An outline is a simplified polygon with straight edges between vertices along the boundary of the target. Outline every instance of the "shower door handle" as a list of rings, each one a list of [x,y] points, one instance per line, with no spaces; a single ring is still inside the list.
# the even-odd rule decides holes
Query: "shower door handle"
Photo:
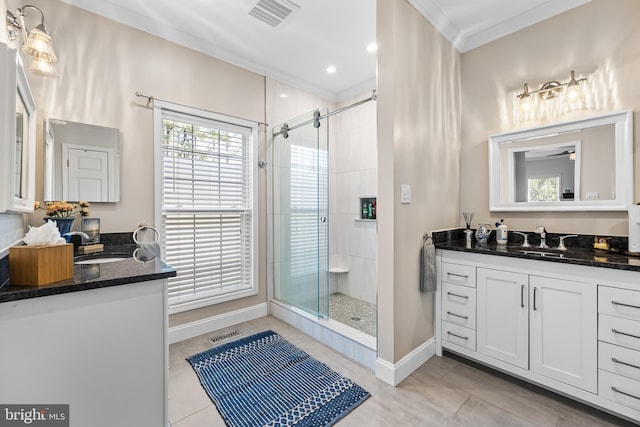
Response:
[[[327,221],[327,217],[325,216],[321,216],[320,218],[320,222],[325,223]]]

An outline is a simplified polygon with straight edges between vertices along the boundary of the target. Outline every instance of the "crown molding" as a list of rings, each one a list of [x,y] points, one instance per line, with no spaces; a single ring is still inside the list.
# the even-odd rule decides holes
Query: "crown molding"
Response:
[[[549,0],[534,7],[520,14],[498,22],[489,22],[484,29],[471,33],[465,33],[454,25],[437,4],[435,0],[408,0],[410,4],[430,22],[459,51],[463,53],[545,20],[574,8],[590,2],[592,0]]]

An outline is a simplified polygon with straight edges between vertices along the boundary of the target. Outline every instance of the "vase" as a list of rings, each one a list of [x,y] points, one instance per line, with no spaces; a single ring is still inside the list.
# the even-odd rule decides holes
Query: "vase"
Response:
[[[65,238],[69,242],[70,240],[70,236],[65,236],[65,234],[70,232],[73,223],[76,218],[71,218],[67,217],[65,218],[49,217],[45,217],[44,220],[46,222],[50,220],[56,223],[56,225],[59,231],[61,236]]]
[[[492,230],[491,229],[489,224],[487,223],[479,223],[475,235],[476,233],[476,238],[479,243],[486,243]]]

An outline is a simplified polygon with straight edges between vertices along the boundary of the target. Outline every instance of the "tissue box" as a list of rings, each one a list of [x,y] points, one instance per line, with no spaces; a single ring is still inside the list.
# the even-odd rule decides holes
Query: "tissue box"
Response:
[[[73,278],[74,267],[73,262],[73,244],[65,244],[61,245],[41,246],[30,246],[26,245],[9,247],[9,259],[10,281],[10,285],[34,286],[38,286]]]

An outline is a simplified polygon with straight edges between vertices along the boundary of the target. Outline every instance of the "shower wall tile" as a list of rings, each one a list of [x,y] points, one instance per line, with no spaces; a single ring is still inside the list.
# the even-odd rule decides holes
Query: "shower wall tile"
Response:
[[[354,257],[365,257],[365,228],[367,223],[359,221],[353,221],[353,224],[350,228],[350,241],[349,254]]]
[[[316,339],[328,346],[331,346],[331,330],[322,326],[317,323],[313,323],[313,329],[312,336]]]
[[[364,272],[365,266],[364,258],[351,256],[349,259],[350,264],[347,284],[346,289],[341,289],[341,292],[358,299],[363,299],[364,295],[364,282],[365,276]]]
[[[337,281],[339,291],[353,297],[375,303],[375,265],[377,238],[375,222],[354,221],[361,216],[360,197],[376,197],[377,191],[377,154],[376,131],[376,103],[368,103],[334,116],[332,124],[333,133],[330,142],[330,149],[332,162],[330,166],[333,196],[330,208],[333,222],[339,224],[331,229],[331,254],[342,256],[349,264],[349,274],[340,275]],[[365,94],[346,101],[340,107],[360,100],[370,94]],[[346,248],[344,235],[349,236]]]
[[[336,243],[336,249],[338,254],[348,254],[350,250],[350,230],[354,222],[352,217],[348,214],[336,214],[335,217],[337,227],[336,228],[336,234],[337,235],[333,236]]]
[[[359,201],[360,197],[365,196],[364,191],[364,175],[363,171],[348,172],[348,187],[349,195],[348,204],[346,208],[346,212],[354,214],[356,218],[359,217],[360,209]]]
[[[377,296],[377,280],[376,259],[372,260],[365,260],[364,276],[364,285],[363,300],[372,304],[376,304]]]
[[[354,360],[354,347],[355,343],[349,339],[331,330],[331,347],[344,355],[349,358]]]
[[[368,169],[365,169],[363,173],[364,179],[363,177],[364,182],[363,187],[363,194],[366,195],[375,196],[377,193],[377,168],[372,168]]]
[[[301,316],[297,316],[296,323],[296,328],[302,331],[306,334],[310,336],[313,336],[313,328],[314,322],[306,318]]]
[[[367,260],[371,260],[375,261],[377,258],[377,222],[363,222],[365,227],[364,236],[364,256]]]
[[[376,359],[377,355],[376,351],[358,343],[354,343],[354,355],[353,359],[370,369],[375,371]]]
[[[336,203],[334,207],[333,212],[340,214],[349,213],[348,207],[349,205],[351,195],[350,190],[350,178],[348,173],[343,173],[339,174],[336,174],[336,180],[338,183],[336,186]]]

